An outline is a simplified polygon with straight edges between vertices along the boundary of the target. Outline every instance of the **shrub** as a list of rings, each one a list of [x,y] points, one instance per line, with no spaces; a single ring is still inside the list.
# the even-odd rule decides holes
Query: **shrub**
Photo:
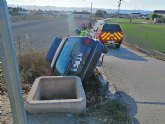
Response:
[[[150,20],[150,17],[146,17],[146,20]]]
[[[107,114],[112,116],[112,120],[113,119],[119,122],[130,122],[131,120],[129,114],[129,109],[128,105],[124,103],[119,100],[114,100],[110,101],[105,104],[105,108],[104,108],[105,110],[103,111],[107,113]]]
[[[154,13],[152,14],[151,15],[151,19],[154,20],[154,18],[160,18],[161,16],[161,15]]]
[[[26,53],[22,55],[19,55],[19,67],[21,79],[22,83],[33,83],[36,78],[40,76],[48,76],[52,74],[50,67],[50,65],[46,62],[45,57],[45,53],[46,53],[45,51],[41,51],[37,52],[32,51],[27,53]]]

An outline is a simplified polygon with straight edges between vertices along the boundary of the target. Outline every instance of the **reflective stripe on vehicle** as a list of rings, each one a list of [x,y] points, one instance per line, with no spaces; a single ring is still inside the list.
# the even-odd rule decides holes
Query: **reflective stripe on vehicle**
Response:
[[[102,40],[121,40],[123,36],[121,32],[116,32],[111,34],[110,32],[103,32],[101,36]]]
[[[108,37],[110,36],[110,32],[109,33],[105,33],[107,34],[102,38],[104,40]]]
[[[116,33],[113,34],[120,40],[121,39],[119,35]]]

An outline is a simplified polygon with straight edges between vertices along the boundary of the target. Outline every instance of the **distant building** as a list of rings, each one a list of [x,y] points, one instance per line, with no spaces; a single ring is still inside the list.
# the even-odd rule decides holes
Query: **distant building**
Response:
[[[75,12],[73,13],[74,17],[74,18],[81,19],[90,19],[91,17],[91,13],[89,12],[84,11],[82,12]]]
[[[132,13],[129,15],[133,18],[139,18],[141,15],[141,13]]]
[[[165,10],[155,10],[154,13],[158,14],[163,15],[165,16]]]
[[[129,14],[121,13],[119,15],[120,18],[129,18]]]

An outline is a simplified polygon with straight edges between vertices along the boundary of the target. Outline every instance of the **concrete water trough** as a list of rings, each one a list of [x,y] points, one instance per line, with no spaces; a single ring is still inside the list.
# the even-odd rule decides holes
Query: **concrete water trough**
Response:
[[[86,98],[85,93],[83,88],[82,83],[80,78],[75,76],[44,76],[36,79],[28,95],[28,97],[26,103],[26,110],[30,113],[41,113],[54,112],[73,113],[80,113],[85,112],[86,108]]]

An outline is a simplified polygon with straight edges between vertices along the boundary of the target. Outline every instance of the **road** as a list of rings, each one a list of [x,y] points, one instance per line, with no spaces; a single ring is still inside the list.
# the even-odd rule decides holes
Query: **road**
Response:
[[[76,20],[71,17],[67,17],[69,18],[56,18],[52,20],[37,20],[27,21],[17,22],[12,24],[13,29],[13,33],[14,39],[16,43],[17,49],[20,45],[23,50],[25,50],[31,48],[31,49],[38,50],[46,48],[47,49],[53,41],[56,36],[67,37],[65,36],[75,35],[74,31],[76,27],[80,26],[80,25],[82,21],[80,20]]]
[[[127,102],[131,104],[133,110],[132,111],[134,115],[136,115],[137,120],[141,123],[144,124],[164,124],[165,122],[165,89],[165,62],[160,60],[155,59],[147,56],[144,54],[134,51],[127,47],[123,45],[121,49],[117,49],[111,48],[109,52],[105,55],[103,67],[103,71],[105,72],[105,76],[108,78],[111,83],[115,84],[119,91],[122,91],[123,97],[126,97]]]

